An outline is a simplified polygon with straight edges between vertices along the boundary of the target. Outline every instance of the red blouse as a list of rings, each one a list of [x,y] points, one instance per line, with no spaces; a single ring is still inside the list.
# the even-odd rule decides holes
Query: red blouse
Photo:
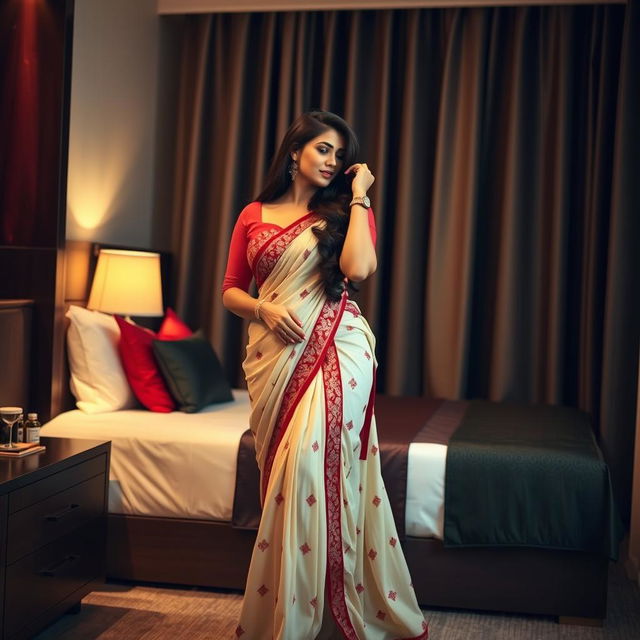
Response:
[[[222,293],[232,287],[237,287],[243,290],[248,291],[253,275],[247,256],[248,243],[261,232],[268,229],[283,229],[278,225],[268,222],[262,222],[262,204],[258,202],[252,202],[243,209],[236,222],[232,235],[229,252],[226,271],[222,287]],[[368,221],[372,240],[375,247],[377,236],[375,222],[372,209],[368,209]]]

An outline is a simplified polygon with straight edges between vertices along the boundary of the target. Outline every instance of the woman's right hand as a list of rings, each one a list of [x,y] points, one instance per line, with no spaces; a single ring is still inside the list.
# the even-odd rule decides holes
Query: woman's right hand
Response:
[[[287,344],[302,342],[305,338],[301,320],[292,308],[283,305],[270,302],[264,302],[259,310],[260,318],[269,329],[282,341]]]

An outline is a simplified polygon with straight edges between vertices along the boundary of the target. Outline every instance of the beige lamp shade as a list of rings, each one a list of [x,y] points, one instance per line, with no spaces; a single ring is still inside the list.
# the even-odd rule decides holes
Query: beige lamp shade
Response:
[[[163,306],[161,285],[160,258],[159,253],[105,249],[101,249],[99,255],[88,303],[88,308],[108,313],[135,316],[163,316]]]

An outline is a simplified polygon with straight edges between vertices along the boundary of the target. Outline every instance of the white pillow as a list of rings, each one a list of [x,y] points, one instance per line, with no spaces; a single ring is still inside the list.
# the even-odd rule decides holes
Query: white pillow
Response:
[[[70,369],[70,388],[76,399],[78,408],[87,413],[98,413],[138,407],[137,401],[130,387],[123,369],[118,351],[120,331],[114,318],[109,315],[72,305],[65,315],[71,320],[67,335],[67,345]]]

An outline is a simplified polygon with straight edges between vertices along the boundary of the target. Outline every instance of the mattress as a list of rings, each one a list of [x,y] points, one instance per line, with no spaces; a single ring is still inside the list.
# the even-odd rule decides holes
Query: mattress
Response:
[[[198,413],[157,413],[141,410],[127,410],[90,415],[77,410],[62,413],[42,427],[42,436],[103,439],[112,441],[108,507],[109,513],[159,517],[230,521],[232,515],[238,447],[243,432],[248,428],[250,405],[247,390],[233,389],[234,401],[209,406]],[[444,478],[447,447],[441,444],[413,443],[409,446],[405,527],[408,536],[442,538],[444,517]]]

